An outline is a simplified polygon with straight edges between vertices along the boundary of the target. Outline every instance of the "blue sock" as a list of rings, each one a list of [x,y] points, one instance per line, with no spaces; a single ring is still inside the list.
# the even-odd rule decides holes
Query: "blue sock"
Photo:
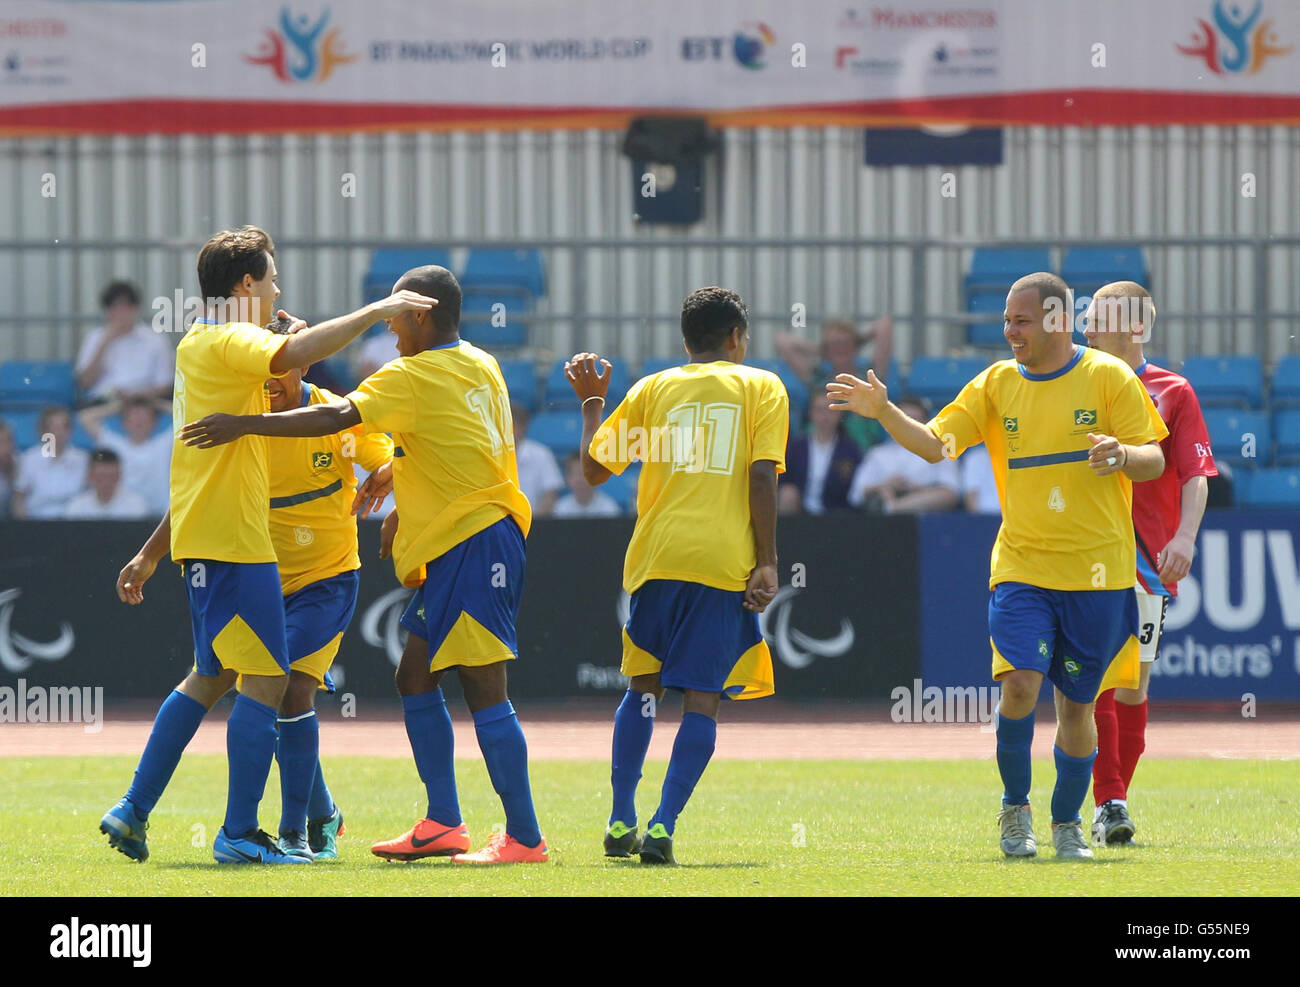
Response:
[[[452,723],[441,688],[428,693],[402,697],[405,724],[419,775],[426,787],[428,801],[426,817],[448,826],[459,826],[462,822],[454,772],[454,735]]]
[[[207,710],[201,703],[177,690],[173,690],[159,709],[126,797],[134,806],[138,817],[142,819],[153,809],[174,772],[185,748],[196,732]]]
[[[276,746],[276,710],[241,693],[236,699],[227,724],[228,797],[224,827],[228,836],[233,838],[258,829],[258,807],[264,792]]]
[[[318,757],[316,764],[311,793],[309,797],[307,814],[309,820],[325,820],[332,817],[336,807],[325,781],[321,764]]]
[[[507,701],[473,713],[476,734],[494,788],[501,799],[505,810],[507,834],[527,847],[536,847],[542,840],[529,785],[526,741],[511,702]]]
[[[640,694],[628,689],[615,713],[611,765],[611,781],[613,792],[613,806],[609,823],[621,822],[630,827],[636,827],[635,794],[654,727],[655,705],[652,695],[647,700]]]
[[[280,767],[282,810],[279,828],[280,835],[293,831],[306,835],[306,823],[308,815],[308,803],[314,781],[315,770],[318,764],[319,742],[319,723],[314,709],[297,716],[277,719],[279,735],[276,754]]]
[[[674,833],[676,819],[685,806],[704,771],[715,749],[717,725],[715,720],[700,713],[688,712],[683,715],[676,737],[661,795],[661,803],[648,825],[648,829],[661,822],[670,836]]]
[[[1079,811],[1086,796],[1092,777],[1092,767],[1097,753],[1096,749],[1086,757],[1072,757],[1054,745],[1054,754],[1057,777],[1051,803],[1052,821],[1056,823],[1066,823],[1080,821]]]
[[[1032,710],[1028,715],[1020,719],[1010,719],[999,712],[997,724],[997,762],[1004,786],[1003,805],[1028,805],[1031,783],[1031,748],[1034,730],[1035,714]]]

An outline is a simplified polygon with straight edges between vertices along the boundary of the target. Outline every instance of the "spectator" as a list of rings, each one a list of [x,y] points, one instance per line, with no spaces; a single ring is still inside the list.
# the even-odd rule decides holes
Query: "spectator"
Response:
[[[159,518],[168,510],[170,467],[173,438],[170,430],[157,431],[158,413],[153,402],[143,397],[133,397],[125,401],[98,405],[82,410],[79,416],[81,423],[94,439],[96,446],[113,451],[121,459],[123,487],[142,497],[147,505],[149,514]],[[120,407],[124,435],[104,426],[104,419]]]
[[[98,448],[92,453],[88,476],[90,488],[68,500],[62,515],[67,519],[96,520],[126,520],[147,518],[150,512],[148,505],[142,496],[124,487],[121,458],[112,449]]]
[[[969,449],[960,457],[959,466],[961,470],[963,498],[966,511],[973,513],[1001,515],[1001,506],[989,454],[985,445],[981,443]]]
[[[553,515],[558,518],[618,517],[622,512],[618,503],[605,493],[587,483],[581,468],[580,454],[574,453],[565,458],[565,475],[571,492],[560,498],[555,504]]]
[[[557,496],[565,484],[554,454],[547,446],[526,436],[531,413],[519,402],[511,402],[511,409],[520,487],[530,502],[534,518],[550,516],[554,510]]]
[[[844,432],[845,415],[829,408],[825,399],[818,395],[811,400],[808,415],[811,428],[806,434],[793,436],[789,442],[786,458],[787,472],[780,477],[779,506],[782,513],[793,514],[803,511],[816,515],[849,508],[848,493],[855,472],[862,458],[862,451]]]
[[[81,346],[75,366],[78,384],[86,405],[111,399],[141,396],[152,399],[165,398],[171,394],[174,377],[174,351],[163,336],[139,319],[140,296],[135,286],[125,281],[114,281],[107,286],[100,297],[106,323],[88,334]]]
[[[357,368],[361,379],[365,379],[398,356],[395,346],[395,338],[384,326],[379,329],[373,329],[365,338],[359,350],[357,361]]]
[[[13,516],[17,518],[47,519],[61,517],[68,501],[85,488],[89,459],[87,452],[72,445],[72,414],[67,407],[52,405],[43,410],[38,421],[38,443],[22,453],[12,505]]]
[[[0,519],[7,518],[11,515],[11,504],[18,474],[19,460],[12,428],[6,422],[0,421]]]
[[[909,452],[893,440],[889,439],[868,452],[854,475],[848,498],[851,505],[882,513],[916,513],[952,510],[958,506],[960,486],[956,461],[946,459],[932,464]],[[895,402],[904,413],[919,421],[927,421],[927,410],[923,401],[914,397],[905,397]]]

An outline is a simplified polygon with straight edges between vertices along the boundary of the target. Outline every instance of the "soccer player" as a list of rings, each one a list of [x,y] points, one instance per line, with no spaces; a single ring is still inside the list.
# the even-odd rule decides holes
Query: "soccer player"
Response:
[[[927,424],[909,418],[889,401],[886,386],[869,371],[866,382],[846,373],[827,385],[831,406],[877,419],[902,446],[933,463],[983,441],[989,450],[1004,516],[991,557],[989,620],[993,677],[1001,683],[996,756],[1004,788],[1000,821],[1002,852],[1009,857],[1033,857],[1037,851],[1029,803],[1035,704],[1045,675],[1054,683],[1057,720],[1055,744],[1056,783],[1051,803],[1052,836],[1058,859],[1092,858],[1080,815],[1097,747],[1092,705],[1098,693],[1117,684],[1131,689],[1138,684],[1137,605],[1134,593],[1135,547],[1131,518],[1132,482],[1158,478],[1165,465],[1159,443],[1168,433],[1146,391],[1128,366],[1107,354],[1073,344],[1070,331],[1072,303],[1068,287],[1055,275],[1037,272],[1015,281],[1007,296],[1003,330],[1014,358],[997,362],[979,374]]]
[[[604,839],[605,856],[626,858],[637,852],[643,864],[672,864],[674,827],[714,752],[720,698],[756,699],[773,693],[772,661],[756,617],[775,597],[778,585],[776,544],[777,474],[783,471],[789,418],[788,394],[773,373],[743,366],[749,341],[746,307],[738,294],[718,286],[694,291],[683,303],[680,321],[689,363],[640,379],[602,424],[610,364],[593,353],[577,353],[566,365],[566,374],[583,406],[582,468],[590,484],[601,484],[639,459],[644,464],[638,488],[638,517],[625,559],[623,586],[631,596],[630,617],[623,631],[622,673],[632,680],[614,717],[611,776],[613,804]],[[659,802],[642,841],[637,838],[636,790],[653,730],[655,706],[667,688],[683,691],[683,712]]]
[[[206,711],[238,681],[239,693],[227,724],[228,792],[226,818],[212,845],[217,862],[308,863],[307,858],[282,852],[273,838],[258,827],[257,812],[276,744],[276,715],[286,689],[289,666],[279,573],[268,527],[269,484],[266,440],[254,437],[214,452],[187,447],[177,437],[172,460],[169,511],[141,551],[119,574],[118,593],[125,602],[139,604],[143,586],[167,551],[184,569],[195,644],[195,667],[160,708],[128,794],[100,820],[111,846],[138,861],[147,860],[146,821]],[[406,310],[429,310],[436,301],[405,291],[339,318],[284,336],[271,334],[260,323],[231,317],[232,310],[254,320],[267,320],[279,293],[273,243],[265,231],[248,226],[214,235],[199,252],[197,277],[208,306],[178,345],[173,415],[178,428],[187,416],[222,411],[260,412],[268,407],[266,381],[334,354],[375,322]]]
[[[1146,289],[1132,281],[1110,283],[1099,289],[1089,307],[1085,334],[1091,346],[1127,362],[1145,387],[1170,432],[1162,444],[1166,466],[1158,479],[1133,485],[1133,516],[1137,553],[1137,597],[1140,632],[1140,680],[1137,689],[1117,688],[1099,695],[1094,712],[1098,735],[1098,755],[1093,767],[1095,814],[1091,833],[1095,844],[1131,843],[1136,828],[1127,810],[1127,795],[1139,758],[1144,750],[1148,708],[1147,697],[1151,666],[1158,656],[1167,603],[1177,592],[1177,582],[1188,574],[1207,500],[1208,477],[1217,475],[1208,434],[1197,397],[1186,378],[1148,362],[1142,346],[1149,337],[1157,313]]]
[[[396,508],[383,523],[400,581],[416,590],[401,623],[411,633],[395,676],[414,757],[428,797],[427,816],[401,837],[373,845],[376,856],[404,860],[450,855],[457,863],[486,864],[548,861],[548,848],[538,826],[528,778],[526,740],[506,691],[506,662],[518,656],[514,623],[522,589],[530,507],[518,484],[508,393],[495,358],[458,337],[461,289],[450,270],[427,265],[406,272],[396,286],[437,299],[435,311],[402,314],[389,321],[400,357],[380,368],[345,398],[274,414],[206,417],[183,428],[186,443],[204,448],[250,435],[319,436],[362,425],[367,432],[391,431],[395,441],[393,477]],[[454,773],[452,724],[439,683],[450,668],[456,668],[490,776],[505,809],[506,827],[475,854],[460,810]]]

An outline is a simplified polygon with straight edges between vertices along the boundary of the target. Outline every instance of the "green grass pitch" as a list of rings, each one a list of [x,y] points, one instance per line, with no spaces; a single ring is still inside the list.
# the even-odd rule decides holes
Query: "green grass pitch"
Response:
[[[408,759],[331,758],[326,773],[348,821],[339,861],[303,867],[255,868],[213,864],[209,845],[220,823],[225,791],[224,757],[187,756],[151,820],[149,862],[137,865],[108,848],[97,821],[130,782],[133,757],[0,759],[0,893],[12,895],[127,896],[186,895],[1021,895],[1282,895],[1300,888],[1300,851],[1293,826],[1300,800],[1300,766],[1294,762],[1181,760],[1143,762],[1133,806],[1141,846],[1099,850],[1095,863],[1055,863],[1047,817],[1052,767],[1036,761],[1034,800],[1041,855],[1034,861],[1004,861],[997,847],[997,775],[992,762],[715,762],[679,822],[675,849],[681,866],[669,869],[604,859],[599,848],[607,806],[608,764],[592,761],[534,763],[531,780],[551,852],[551,864],[478,869],[436,860],[405,864],[384,862],[368,853],[370,841],[398,836],[422,813],[422,788]],[[468,759],[458,762],[463,812],[477,846],[502,814],[481,763]],[[648,763],[639,799],[643,819],[651,812],[666,765]],[[278,818],[278,776],[273,769],[261,815],[262,827],[272,830]]]

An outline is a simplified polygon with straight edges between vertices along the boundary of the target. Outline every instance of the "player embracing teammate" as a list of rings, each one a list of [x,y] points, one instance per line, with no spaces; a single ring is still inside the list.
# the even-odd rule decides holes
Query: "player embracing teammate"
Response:
[[[1133,485],[1133,516],[1136,544],[1141,674],[1137,689],[1117,688],[1099,695],[1095,710],[1099,751],[1093,769],[1095,812],[1092,834],[1095,844],[1124,844],[1132,841],[1136,828],[1127,810],[1128,789],[1145,745],[1150,670],[1158,655],[1167,601],[1178,593],[1176,583],[1188,574],[1207,500],[1208,477],[1217,474],[1206,427],[1196,395],[1186,378],[1147,361],[1142,344],[1150,338],[1156,312],[1147,290],[1133,281],[1107,283],[1096,293],[1088,310],[1085,334],[1091,346],[1127,362],[1148,392],[1170,433],[1162,444],[1167,467],[1158,478]]]

